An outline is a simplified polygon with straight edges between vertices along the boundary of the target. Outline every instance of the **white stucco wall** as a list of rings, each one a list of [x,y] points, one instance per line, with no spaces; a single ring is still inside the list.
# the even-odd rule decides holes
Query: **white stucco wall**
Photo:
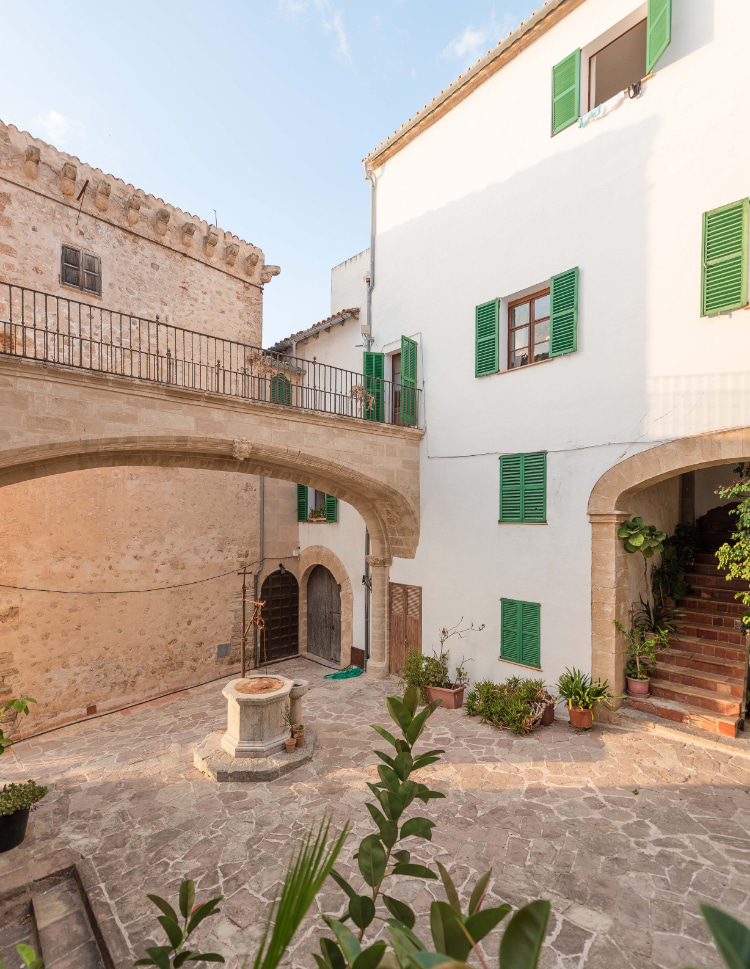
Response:
[[[585,47],[640,5],[629,0],[583,3],[457,106],[377,169],[376,285],[373,294],[373,333],[377,349],[390,347],[402,333],[420,332],[427,430],[422,456],[422,534],[416,559],[394,561],[392,579],[422,586],[425,650],[439,627],[464,615],[488,627],[461,646],[474,657],[472,676],[506,677],[519,668],[499,661],[501,596],[541,602],[543,676],[551,683],[567,665],[590,668],[590,530],[585,507],[598,476],[625,457],[654,443],[716,429],[750,424],[750,311],[705,320],[699,316],[701,213],[750,194],[746,161],[750,140],[744,120],[749,79],[744,40],[750,27],[750,6],[740,0],[686,0],[674,6],[672,42],[638,99],[582,129],[576,125],[550,138],[550,76],[552,66],[577,47]],[[576,265],[580,267],[578,352],[536,367],[474,378],[474,307],[481,302],[518,293]],[[498,525],[498,455],[539,450],[548,451],[548,525]]]
[[[359,307],[362,312],[362,317],[364,321],[366,304],[367,286],[370,270],[370,252],[369,248],[337,265],[331,271],[331,314],[346,308]]]
[[[499,661],[501,596],[541,603],[541,674],[551,684],[567,665],[591,669],[591,531],[586,512],[590,492],[602,473],[628,456],[663,441],[750,423],[750,310],[708,319],[699,317],[702,212],[750,195],[746,109],[749,76],[744,41],[750,30],[750,5],[742,0],[683,0],[673,8],[672,42],[640,96],[600,120],[550,137],[550,78],[552,66],[579,46],[585,48],[642,5],[629,0],[599,0],[581,5],[377,169],[373,349],[394,352],[403,333],[420,342],[419,375],[424,384],[426,434],[422,452],[421,539],[415,560],[394,560],[391,580],[423,587],[423,650],[436,642],[438,628],[463,618],[487,625],[456,648],[472,658],[471,678],[502,678],[520,671],[518,666]],[[580,268],[578,352],[535,366],[475,379],[474,309],[478,302],[502,298],[500,358],[505,359],[506,300],[576,265]],[[498,458],[503,452],[548,451],[547,525],[498,524]],[[663,519],[676,519],[678,488],[674,483],[653,495]]]

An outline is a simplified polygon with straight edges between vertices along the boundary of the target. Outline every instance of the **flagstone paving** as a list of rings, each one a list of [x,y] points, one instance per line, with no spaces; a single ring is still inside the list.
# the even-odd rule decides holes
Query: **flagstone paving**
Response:
[[[539,896],[553,901],[553,914],[542,964],[547,969],[636,969],[720,965],[697,910],[701,900],[719,905],[750,923],[750,759],[662,737],[599,725],[590,733],[576,732],[562,720],[523,739],[494,729],[456,711],[436,711],[423,743],[447,749],[442,762],[424,770],[425,781],[448,796],[419,809],[437,822],[432,844],[414,839],[414,858],[444,863],[467,898],[477,874],[493,867],[492,901],[520,905]],[[398,685],[366,680],[325,681],[322,667],[299,658],[274,668],[288,676],[305,676],[312,684],[304,703],[304,718],[319,734],[314,761],[285,777],[266,784],[216,784],[193,769],[193,748],[210,730],[223,726],[226,707],[221,682],[22,742],[0,761],[3,780],[34,778],[49,785],[50,793],[33,815],[29,836],[23,846],[0,856],[0,882],[55,850],[70,847],[91,859],[103,881],[135,955],[154,937],[154,910],[144,896],[150,891],[173,898],[183,877],[195,878],[199,901],[222,893],[221,915],[203,924],[201,946],[223,952],[231,969],[254,953],[263,918],[297,837],[327,811],[338,829],[349,819],[354,827],[339,867],[346,875],[360,838],[371,831],[365,782],[376,777],[373,744],[383,745],[368,724],[389,722],[384,700]],[[438,883],[403,878],[394,892],[425,914],[432,899],[444,897]],[[286,964],[311,967],[321,921],[314,915],[304,923]],[[343,894],[331,883],[317,900],[320,912],[340,913]]]

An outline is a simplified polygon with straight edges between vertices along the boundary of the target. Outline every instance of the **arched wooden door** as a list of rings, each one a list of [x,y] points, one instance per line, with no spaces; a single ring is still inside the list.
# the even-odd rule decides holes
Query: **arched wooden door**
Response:
[[[310,573],[307,586],[307,648],[309,653],[337,664],[340,663],[341,649],[341,610],[340,589],[334,577],[328,569],[321,565],[316,565]]]
[[[266,625],[265,632],[265,655],[264,657],[263,631],[259,634],[257,664],[262,665],[264,661],[276,660],[298,655],[299,595],[298,583],[294,575],[287,571],[278,570],[267,577],[262,586],[260,599],[265,602],[262,612]]]

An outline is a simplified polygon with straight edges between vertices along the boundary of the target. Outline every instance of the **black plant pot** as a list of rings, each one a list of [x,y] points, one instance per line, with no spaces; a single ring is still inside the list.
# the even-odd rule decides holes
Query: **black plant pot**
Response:
[[[26,808],[9,815],[4,815],[0,816],[0,853],[8,851],[16,847],[22,843],[25,837],[30,812],[30,808]]]

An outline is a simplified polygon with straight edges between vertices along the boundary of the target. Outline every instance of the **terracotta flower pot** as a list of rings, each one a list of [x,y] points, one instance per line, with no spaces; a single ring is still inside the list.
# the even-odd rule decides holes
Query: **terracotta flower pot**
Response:
[[[304,744],[304,730],[300,731],[295,731],[294,735],[297,747],[302,747]]]
[[[22,843],[25,837],[30,812],[30,808],[26,808],[9,815],[4,815],[0,816],[0,853],[8,851]]]
[[[629,694],[637,696],[647,696],[650,691],[650,678],[643,679],[633,678],[629,677],[626,677],[628,690]]]
[[[284,740],[287,753],[293,753],[297,745],[297,740],[293,737],[289,737]]]
[[[555,701],[549,701],[542,714],[541,720],[540,722],[542,726],[548,726],[552,724],[555,718]]]
[[[567,708],[569,712],[571,726],[578,729],[591,729],[593,722],[593,711],[589,709],[572,708],[568,704]]]
[[[429,687],[425,687],[428,703],[433,702],[435,700],[441,700],[442,706],[448,709],[456,709],[462,707],[464,697],[465,685],[453,688]]]

